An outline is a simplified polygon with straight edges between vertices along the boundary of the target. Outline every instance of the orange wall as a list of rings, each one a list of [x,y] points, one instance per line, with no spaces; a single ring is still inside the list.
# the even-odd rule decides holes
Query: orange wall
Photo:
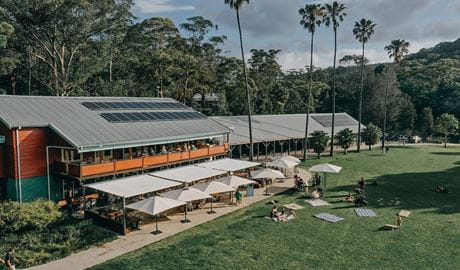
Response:
[[[46,166],[46,148],[47,144],[48,130],[44,128],[26,128],[19,131],[20,152],[21,166],[21,178],[28,178],[38,176],[42,176],[46,175],[47,171]]]

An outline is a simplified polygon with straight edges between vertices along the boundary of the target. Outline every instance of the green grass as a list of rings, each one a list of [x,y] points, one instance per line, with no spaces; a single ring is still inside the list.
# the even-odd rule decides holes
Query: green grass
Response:
[[[17,267],[23,268],[41,264],[68,256],[75,252],[90,248],[90,247],[112,241],[116,239],[116,234],[101,228],[93,224],[88,220],[78,220],[67,215],[65,215],[62,219],[50,225],[43,230],[31,230],[22,232],[19,234],[10,234],[0,235],[0,253],[2,257],[6,253],[8,248],[12,246],[16,247],[16,254],[21,263]]]
[[[94,267],[94,269],[460,269],[460,148],[419,147],[415,148],[392,148],[388,155],[382,156],[379,151],[364,151],[360,154],[337,155],[334,159],[326,158],[306,162],[303,166],[307,168],[314,164],[327,161],[345,167],[339,175],[328,175],[328,190],[325,198],[333,205],[325,208],[307,207],[297,212],[299,217],[287,223],[274,223],[262,217],[270,212],[270,206],[261,202],[141,249]],[[366,192],[372,209],[379,215],[375,218],[359,218],[354,213],[352,205],[339,201],[335,196],[341,191],[351,191],[360,177],[379,182],[377,186],[368,186]],[[401,208],[412,211],[411,216],[403,221],[403,228],[398,231],[377,231],[385,223],[396,223],[395,215]],[[344,217],[344,221],[333,225],[316,219],[311,216],[321,212],[327,212]],[[288,192],[275,197],[281,204],[295,202],[306,205],[297,193]],[[447,186],[452,193],[439,194],[432,191],[437,183]],[[393,204],[399,200],[400,206]]]

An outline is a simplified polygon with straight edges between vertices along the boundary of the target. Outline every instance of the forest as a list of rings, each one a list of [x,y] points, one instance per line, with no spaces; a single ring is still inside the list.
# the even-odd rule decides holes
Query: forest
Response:
[[[191,17],[177,25],[170,18],[154,17],[140,21],[131,12],[132,0],[75,1],[35,1],[31,0],[17,1],[0,0],[0,93],[11,95],[102,96],[125,96],[172,97],[208,115],[247,115],[245,83],[241,59],[228,56],[221,49],[227,38],[212,21],[200,16]],[[434,119],[447,112],[460,118],[460,39],[453,42],[445,42],[402,58],[397,68],[389,68],[390,63],[363,65],[363,86],[362,121],[366,126],[369,122],[381,127],[384,120],[384,108],[387,103],[387,131],[394,133],[427,137],[433,134]],[[281,51],[275,48],[268,50],[251,48],[247,63],[249,90],[253,114],[306,113],[309,89],[310,69],[306,61],[306,69],[284,71],[276,58]],[[331,112],[331,91],[335,71],[335,111],[346,112],[358,119],[361,81],[360,65],[368,60],[355,55],[348,55],[338,59],[337,69],[312,67],[312,96],[310,112]]]

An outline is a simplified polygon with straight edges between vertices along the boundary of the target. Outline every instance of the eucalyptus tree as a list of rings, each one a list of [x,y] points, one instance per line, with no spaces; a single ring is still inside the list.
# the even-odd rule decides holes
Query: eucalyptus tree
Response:
[[[308,4],[303,8],[299,9],[299,14],[301,17],[300,24],[311,34],[310,41],[310,50],[309,85],[307,105],[306,121],[305,128],[305,137],[303,143],[303,149],[304,147],[303,156],[303,160],[307,159],[308,141],[308,133],[309,117],[311,106],[312,91],[313,75],[313,61],[314,41],[314,37],[316,30],[322,23],[322,19],[325,13],[325,8],[318,4]]]
[[[353,29],[353,33],[355,37],[362,45],[362,58],[360,59],[365,59],[365,44],[369,41],[371,37],[374,33],[374,30],[376,25],[373,21],[362,18],[360,21],[356,21]],[[361,140],[361,133],[362,111],[363,94],[364,84],[364,65],[365,65],[364,61],[361,61],[361,69],[360,73],[361,79],[361,84],[359,100],[359,111],[358,128],[357,147],[357,151],[360,152]]]
[[[236,15],[239,34],[240,42],[241,56],[242,54],[243,76],[244,74],[247,101],[248,122],[249,128],[249,158],[251,162],[253,159],[253,141],[252,130],[251,107],[251,103],[250,92],[248,82],[248,74],[247,74],[245,58],[243,41],[240,18],[240,10],[244,4],[249,4],[249,0],[224,0],[230,7],[236,11]]]
[[[330,155],[333,156],[334,154],[334,139],[335,133],[334,135],[335,121],[335,101],[336,79],[336,75],[337,41],[337,32],[341,22],[343,21],[347,13],[345,12],[346,8],[345,4],[339,3],[335,1],[331,4],[325,4],[325,8],[326,12],[324,16],[324,22],[327,27],[332,27],[334,34],[334,49],[333,76],[332,99],[332,117],[331,136]]]

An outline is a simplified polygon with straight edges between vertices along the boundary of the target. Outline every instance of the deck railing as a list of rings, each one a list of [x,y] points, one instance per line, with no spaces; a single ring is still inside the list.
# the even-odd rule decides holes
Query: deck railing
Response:
[[[122,160],[107,161],[94,164],[80,164],[59,162],[55,162],[54,167],[56,172],[69,175],[75,177],[80,178],[101,175],[113,174],[126,171],[139,170],[151,167],[184,161],[188,160],[208,157],[226,153],[229,149],[228,143],[220,146],[213,146],[200,149],[182,152],[177,152],[153,156],[145,156],[137,158]]]

